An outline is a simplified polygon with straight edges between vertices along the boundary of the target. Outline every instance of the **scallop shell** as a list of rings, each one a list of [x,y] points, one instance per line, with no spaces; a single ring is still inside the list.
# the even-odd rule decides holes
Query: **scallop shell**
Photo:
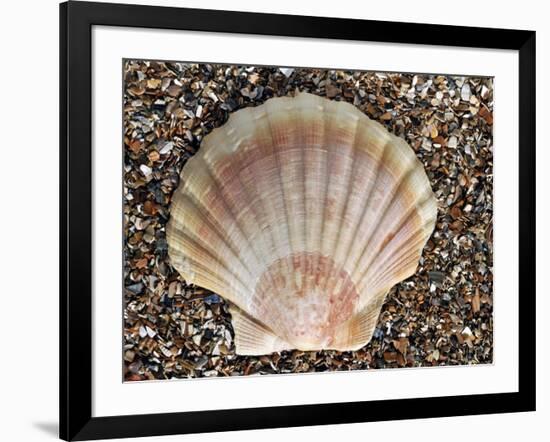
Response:
[[[380,124],[371,120],[352,105],[302,93],[295,97],[273,98],[258,107],[242,109],[232,114],[227,123],[205,137],[198,153],[183,166],[180,184],[173,196],[167,234],[171,262],[186,281],[214,291],[230,302],[237,354],[256,355],[291,349],[308,350],[333,349],[343,351],[359,349],[370,341],[385,296],[391,287],[414,273],[423,248],[434,228],[437,210],[435,198],[422,165],[405,141],[391,134]]]

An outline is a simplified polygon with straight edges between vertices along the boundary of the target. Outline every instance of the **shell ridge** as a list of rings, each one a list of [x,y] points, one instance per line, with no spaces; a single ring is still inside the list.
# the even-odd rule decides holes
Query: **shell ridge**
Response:
[[[331,174],[333,163],[330,159],[331,155],[331,148],[327,148],[326,162],[327,163],[326,169],[328,178],[325,182],[324,191],[324,197],[323,199],[324,205],[322,213],[322,222],[320,240],[319,244],[320,248],[319,253],[319,257],[317,260],[317,264],[316,268],[318,269],[319,264],[319,260],[324,254],[324,249],[323,245],[325,236],[326,221],[326,214],[329,209],[329,205],[328,200],[331,177]],[[326,134],[331,126],[332,121],[329,117],[330,114],[323,108],[324,134]],[[325,285],[326,287],[326,280]]]
[[[245,245],[245,247],[237,247],[236,257],[244,260],[244,266],[251,277],[250,270],[251,265],[250,258],[250,252],[257,261],[262,261],[252,244],[245,231],[234,211],[227,202],[225,195],[225,191],[217,176],[212,169],[212,164],[207,161],[203,156],[201,159],[210,178],[212,185],[221,196],[220,201],[227,213],[230,214],[234,225],[238,232],[240,237]],[[209,210],[203,205],[196,205],[197,209],[201,206],[211,215],[206,217],[204,222],[210,226],[214,223],[221,227],[221,225]],[[230,235],[222,234],[220,236],[226,244],[231,240]],[[249,250],[248,256],[243,256],[242,252],[245,248]],[[224,233],[225,233],[227,229],[221,230],[215,230]],[[238,178],[242,188],[244,188],[238,176]]]
[[[367,190],[367,193],[365,197],[362,201],[361,210],[361,214],[358,218],[353,228],[353,233],[350,238],[346,251],[344,255],[345,259],[344,258],[343,266],[345,269],[349,269],[351,257],[352,257],[352,251],[354,247],[356,239],[364,218],[369,206],[369,202],[375,185],[374,185],[377,178],[375,177],[370,184]],[[359,286],[360,281],[357,280],[353,282]],[[350,275],[353,275],[353,271],[354,269],[350,269]],[[378,175],[379,168],[376,168],[376,172]],[[383,157],[385,149],[382,153],[381,157]],[[359,290],[361,297],[361,291]]]
[[[295,253],[300,253],[300,268],[305,269],[306,257],[304,253],[306,251],[308,242],[307,239],[308,232],[306,210],[306,179],[305,148],[306,144],[304,138],[304,132],[296,130],[296,137],[297,145],[301,145],[300,152],[300,164],[301,162],[299,181],[301,184],[301,191],[300,206],[298,212],[303,215],[303,219],[298,226],[297,232],[303,237],[303,245],[302,250],[294,250]],[[302,107],[298,106],[295,99],[292,103],[292,113],[294,117],[292,121],[296,124],[297,128],[301,124],[305,126],[307,123],[301,114]],[[304,287],[304,290],[307,294],[308,286],[308,279],[307,278],[302,283]],[[304,101],[298,97],[298,102]],[[298,231],[301,226],[301,232]]]
[[[395,258],[391,265],[380,274],[375,277],[371,282],[371,286],[376,288],[381,287],[390,288],[397,283],[395,282],[391,283],[391,281],[397,279],[400,281],[404,280],[414,273],[418,264],[418,256],[419,252],[415,247],[414,249],[408,248],[402,248],[399,255]],[[423,241],[420,233],[416,239],[415,245],[420,246]],[[402,271],[398,274],[398,278],[389,278],[388,276],[398,270]]]
[[[198,233],[193,229],[185,229],[185,225],[179,220],[178,213],[187,211],[191,212],[193,217],[200,219],[203,226],[215,236],[217,242],[227,249],[226,251],[238,259],[240,256],[237,246],[231,241],[232,238],[226,234],[226,230],[220,228],[220,223],[212,213],[202,202],[193,191],[192,180],[185,180],[172,197],[175,201],[172,209],[169,223],[167,227],[167,235],[172,236],[171,230],[181,231],[183,236],[187,237],[187,241],[197,249],[201,250],[212,250],[211,243],[204,241],[203,237],[198,238]],[[230,271],[230,268],[225,270],[244,285],[242,277],[246,275],[250,276],[249,269],[242,265],[237,267],[239,272]],[[203,162],[203,155],[196,155],[196,156],[190,159],[197,163]],[[221,202],[227,212],[230,212],[222,198]],[[212,255],[217,255],[217,253],[208,253],[210,260]],[[210,170],[206,167],[207,174],[210,178]],[[173,248],[169,255],[174,256]],[[183,243],[174,238],[174,240],[183,245]],[[184,177],[184,169],[180,175]],[[191,273],[197,273],[192,268]],[[209,184],[214,181],[211,178]],[[214,219],[216,223],[211,222]],[[203,154],[207,149],[202,151]],[[195,181],[195,188],[197,184]],[[185,208],[186,205],[190,207]]]
[[[389,268],[375,278],[371,284],[372,287],[377,288],[384,288],[388,290],[398,282],[406,280],[410,275],[414,273],[418,264],[418,253],[416,250],[404,249]],[[421,239],[417,239],[417,246],[422,243]],[[392,276],[397,271],[398,277]]]
[[[189,204],[192,205],[195,211],[202,216],[202,224],[206,225],[210,231],[214,232],[234,256],[235,258],[239,258],[240,250],[229,235],[225,235],[225,230],[223,230],[216,218],[200,200],[192,193],[183,194],[183,199],[188,201]],[[183,230],[179,228],[178,223],[174,222],[172,224],[172,229],[182,232]],[[251,276],[249,269],[244,266],[243,267],[250,277]],[[192,239],[196,242],[196,236]],[[224,200],[222,204],[226,205]],[[240,232],[243,237],[242,232]]]
[[[182,192],[184,196],[195,209],[199,213],[207,216],[202,216],[202,223],[208,226],[210,230],[218,235],[220,243],[223,243],[235,256],[237,262],[242,263],[241,268],[248,274],[249,279],[253,279],[253,275],[249,272],[251,267],[250,262],[251,257],[242,253],[242,248],[238,248],[234,242],[234,238],[230,235],[225,234],[227,229],[222,229],[222,222],[217,219],[208,208],[201,204],[200,199],[185,185]],[[228,204],[225,198],[220,198],[220,203],[223,205],[225,212],[231,216],[235,230],[239,235],[240,240],[244,243],[257,261],[262,261],[259,257],[238,220],[234,212]],[[206,158],[207,151],[214,147],[208,144],[202,152],[204,154],[196,157],[196,162],[204,164],[203,168],[210,179],[210,184],[220,195],[225,196],[225,191],[216,174],[212,172],[212,165]],[[225,293],[225,297],[243,308],[247,308],[244,304],[246,297],[247,290],[243,290],[239,299],[232,295],[226,295],[231,292],[227,289],[221,292]],[[211,250],[204,247],[205,241],[201,238],[194,237],[192,238],[186,235],[197,246],[206,250]],[[239,277],[233,272],[229,273],[244,287],[246,287],[241,277]],[[228,272],[233,266],[225,266]],[[240,183],[243,189],[247,187]],[[216,253],[209,253],[211,257]]]
[[[259,215],[256,209],[253,210],[255,219],[258,226],[262,225],[261,219],[268,217],[265,201],[260,195],[257,195],[263,215]],[[275,239],[272,229],[266,229],[267,233],[263,233],[262,236],[265,242],[271,242],[271,249],[276,252]],[[265,304],[265,299],[257,297],[254,297],[249,300],[250,304],[248,306],[247,313],[251,309],[260,307]],[[272,275],[268,274],[267,276],[270,280],[272,289],[279,295],[280,291],[275,283]],[[259,279],[264,275],[265,269],[271,264],[264,258],[264,271],[258,275],[256,285],[259,283]],[[245,185],[246,190],[250,195],[254,190],[254,186],[250,187]],[[258,305],[251,304],[252,302],[258,303]],[[253,294],[255,291],[255,287],[253,289]],[[265,237],[268,236],[269,240]]]
[[[305,223],[305,203],[304,192],[305,186],[303,183],[305,177],[304,170],[304,148],[300,145],[302,141],[302,132],[298,130],[301,119],[297,111],[296,103],[293,101],[288,104],[288,114],[292,116],[292,123],[294,127],[294,131],[290,131],[293,135],[293,140],[289,143],[302,148],[294,149],[299,151],[299,158],[300,166],[291,168],[296,170],[296,182],[300,183],[302,197],[294,198],[291,192],[287,191],[291,187],[291,183],[287,183],[287,189],[285,189],[285,197],[290,197],[291,200],[288,207],[290,212],[294,213],[290,221],[295,227],[290,229],[291,239],[291,254],[297,254],[305,251],[305,239],[303,226]],[[304,263],[303,255],[300,255],[300,266]]]
[[[342,222],[345,211],[345,205],[338,208],[338,214],[334,214],[333,216],[337,221],[336,239],[331,244],[324,246],[327,242],[327,238],[331,237],[323,231],[322,240],[322,249],[321,253],[329,257],[334,258],[335,251],[337,247],[337,240],[341,230]],[[336,158],[332,158],[330,170],[328,174],[329,176],[327,188],[327,196],[331,187],[338,189],[339,184],[337,180],[337,174],[338,175],[332,166],[338,162]],[[350,157],[345,156],[343,159],[345,164],[344,169],[346,173],[346,184],[344,188],[348,188],[353,176],[354,163]],[[328,285],[337,282],[327,277],[324,281],[322,291],[326,293],[330,286]],[[333,157],[339,155],[336,146],[330,146],[329,157],[331,152]],[[327,274],[330,275],[335,269],[335,264],[332,258]],[[332,119],[330,123],[336,123],[336,119]],[[327,202],[326,206],[326,210],[329,211],[329,206]],[[325,211],[325,219],[327,218],[327,214]]]
[[[339,222],[336,239],[333,248],[331,256],[333,259],[331,266],[344,264],[336,261],[337,254],[340,247],[340,239],[344,224],[350,198],[346,198],[346,201],[339,218]],[[357,160],[356,149],[357,133],[359,125],[359,120],[355,120],[355,125],[353,131],[353,139],[351,143],[351,170],[347,179],[347,183],[345,189],[349,189],[354,178],[358,161]],[[329,278],[326,278],[323,289],[326,294],[327,292],[327,287],[331,292],[334,284],[329,285]]]
[[[283,208],[285,213],[285,217],[289,220],[288,215],[289,215],[287,205],[282,176],[281,173],[281,161],[280,156],[281,154],[279,150],[274,147],[274,157],[277,165],[278,173],[277,173],[279,181],[278,180],[279,187],[281,191],[283,204]],[[271,134],[273,133],[273,125],[270,117],[268,112],[265,117]],[[285,222],[285,229],[287,234],[287,238],[290,250],[292,246],[290,233],[288,225],[287,226]]]
[[[352,327],[350,327],[351,336],[348,338],[355,343],[356,348],[361,348],[369,342],[372,336],[380,315],[380,310],[384,302],[386,291],[382,291],[376,293],[372,298],[373,302],[366,305],[358,314],[354,316],[352,323]]]
[[[271,106],[276,107],[277,112],[272,111],[274,120],[266,119],[269,125],[270,132],[273,133],[273,124],[282,124],[277,119],[277,117],[286,119],[291,121],[294,127],[295,131],[293,132],[294,140],[290,140],[290,145],[302,146],[298,142],[302,143],[300,137],[301,133],[297,131],[297,121],[305,122],[301,117],[299,110],[307,110],[311,107],[311,103],[307,102],[303,103],[298,103],[289,99],[285,99],[286,106],[282,107],[275,104],[283,99],[277,99]],[[297,240],[293,237],[293,232],[303,239],[305,230],[305,219],[298,224],[286,229],[288,240],[289,251],[288,255],[278,257],[284,259],[284,266],[279,262],[279,273],[288,279],[291,274],[290,269],[294,267],[294,257],[297,252],[302,253],[305,248],[305,244],[297,248]],[[286,315],[275,302],[270,311],[273,317],[271,323],[273,324],[277,322],[279,326],[278,330],[285,335],[289,335],[289,331],[288,324],[283,319]],[[289,213],[288,197],[288,193],[281,176],[282,171],[281,162],[281,150],[275,149],[276,153],[273,157],[277,160],[281,193],[283,196],[282,201],[284,202],[285,214]],[[281,298],[283,287],[278,286],[271,277],[272,294],[271,298]],[[299,149],[300,160],[301,164],[299,168],[303,178],[297,181],[304,181],[305,177],[305,166],[304,162],[305,156],[305,149]],[[305,214],[305,196],[301,200],[301,204],[294,204],[298,212]],[[305,266],[305,257],[299,254],[300,266]],[[294,118],[288,118],[289,111],[293,113]],[[287,113],[286,118],[280,116],[283,111]],[[302,186],[302,192],[305,188],[305,182]],[[296,168],[294,171],[299,172]],[[296,221],[291,219],[292,222]]]
[[[211,267],[205,266],[198,262],[189,258],[185,259],[190,263],[187,265],[192,265],[194,270],[190,270],[191,274],[186,270],[178,265],[174,264],[174,266],[182,276],[186,280],[187,284],[195,284],[203,287],[220,294],[224,293],[231,285],[227,278],[212,271]],[[243,288],[235,287],[235,292],[241,293],[240,292]],[[231,300],[234,296],[229,296],[227,299]]]
[[[363,267],[365,271],[369,269],[372,264],[376,261],[382,251],[401,230],[404,227],[411,217],[418,213],[418,210],[426,200],[420,202],[414,201],[407,206],[401,213],[399,217],[394,216],[387,220],[391,213],[395,200],[393,197],[389,204],[385,206],[379,217],[380,221],[372,235],[368,244],[369,250],[368,255],[364,256],[366,260]],[[387,242],[383,235],[378,235],[381,224],[393,237]],[[397,195],[405,184],[406,176],[397,187],[394,193]],[[406,173],[407,177],[412,171]]]
[[[267,326],[237,307],[230,307],[231,319],[232,324],[235,331],[235,345],[237,354],[252,355],[256,355],[267,354],[282,350],[291,347],[285,343]]]
[[[355,124],[353,132],[354,134],[352,144],[352,168],[349,180],[347,185],[348,193],[350,193],[349,190],[352,185],[359,162],[357,156],[357,135],[359,127],[359,119],[355,120]],[[336,248],[334,255],[334,260],[338,256],[338,252],[342,246],[341,245],[340,239],[342,231],[342,227],[345,222],[347,212],[349,208],[350,198],[347,198],[345,205],[343,209],[337,236],[335,244]],[[339,266],[341,264],[345,270],[344,262],[338,262]],[[350,243],[352,242],[353,236],[350,236]],[[343,255],[344,257],[347,255]]]
[[[381,167],[376,167],[376,170],[374,178],[371,183],[368,194],[365,199],[365,202],[361,216],[358,221],[355,230],[353,237],[355,238],[357,235],[366,218],[373,201],[373,192],[375,192],[377,182],[379,178]],[[378,160],[378,164],[382,164],[389,151],[388,147],[389,141],[383,145],[382,151]],[[354,277],[357,265],[360,259],[354,259],[355,267],[349,270],[352,281],[359,286],[360,280]],[[344,264],[344,268],[348,268],[348,264],[353,255],[351,252],[357,243],[351,241],[350,248],[348,251],[346,260]],[[359,249],[358,252],[359,253],[358,258],[361,256],[363,250]],[[364,294],[360,293],[360,297]]]
[[[306,191],[307,193],[306,184],[306,157],[305,153],[306,149],[302,147],[301,152],[301,160],[302,168],[301,166],[302,188],[302,202],[303,224],[303,232],[304,244],[303,251],[307,251],[308,239],[308,222],[306,200]],[[307,277],[303,283],[305,288],[306,293],[310,290]],[[301,268],[304,268],[305,266],[306,259],[304,254],[302,254],[301,261]],[[304,125],[307,124],[302,117],[301,119]],[[295,114],[299,114],[298,113],[295,109]]]
[[[205,280],[208,279],[212,285],[223,287],[224,284],[228,284],[225,275],[218,275],[212,276],[212,270],[205,267],[192,258],[175,256],[173,253],[170,257],[173,266],[182,276],[188,284],[194,284],[197,279]],[[191,270],[191,265],[197,271]]]
[[[209,174],[223,198],[221,199],[228,212],[233,218],[235,227],[237,228],[248,248],[254,256],[256,262],[263,262],[266,268],[269,263],[266,261],[265,254],[259,252],[252,244],[252,242],[246,234],[246,228],[239,222],[239,218],[235,212],[227,203],[225,196],[226,196],[226,192],[217,175],[212,171],[212,167],[209,163],[205,161]],[[240,187],[244,192],[248,198],[247,201],[250,201],[248,208],[251,214],[253,215],[256,225],[260,225],[258,216],[253,203],[254,199],[254,195],[250,191],[249,186],[245,185],[241,178],[241,174],[237,173],[235,176],[239,183]],[[264,235],[260,236],[265,244],[266,239]],[[252,264],[255,262],[248,262],[249,266]]]
[[[360,349],[370,341],[371,337],[379,318],[381,306],[383,305],[386,291],[378,291],[370,300],[367,304],[362,307],[340,326],[329,349],[340,351],[354,351]]]
[[[239,275],[230,270],[226,264],[217,257],[216,253],[209,248],[203,246],[204,242],[194,237],[180,229],[177,229],[179,238],[174,238],[175,244],[184,244],[184,237],[188,243],[195,245],[195,247],[201,250],[205,257],[207,257],[207,261],[211,263],[215,263],[219,268],[223,268],[226,273],[233,279],[238,286],[246,292],[246,285]],[[193,273],[197,273],[201,270],[197,264],[201,262],[193,259],[194,263],[190,262],[195,268],[190,270]],[[203,276],[210,273],[215,273],[213,272],[207,272],[209,273],[201,272]],[[232,284],[228,281],[224,281],[230,285]],[[192,261],[188,258],[184,258],[188,261]],[[207,264],[204,268],[208,269]],[[230,292],[230,289],[225,291]]]
[[[409,165],[405,172],[398,180],[398,184],[392,191],[387,193],[381,211],[378,212],[377,218],[379,221],[368,239],[358,262],[363,270],[361,270],[357,279],[359,281],[367,275],[370,267],[377,258],[380,251],[378,248],[377,253],[373,252],[374,248],[370,246],[375,246],[379,245],[376,239],[379,232],[382,226],[387,227],[386,218],[395,199],[395,195],[399,195],[400,190],[405,186],[409,184],[408,180],[411,175],[415,173],[415,165]],[[419,207],[415,201],[408,210],[406,214],[413,214]],[[390,220],[390,225],[393,225]]]
[[[285,169],[291,173],[296,172],[295,181],[287,183],[282,179],[283,169],[282,162],[278,163],[281,176],[282,189],[284,196],[286,213],[289,224],[290,257],[298,256],[299,264],[302,269],[305,261],[302,253],[305,249],[306,241],[302,246],[301,239],[305,240],[304,232],[305,218],[305,187],[304,180],[305,176],[304,153],[304,148],[299,148],[302,141],[302,133],[298,131],[299,123],[302,119],[297,110],[297,103],[292,100],[286,100],[286,105],[285,110],[289,118],[292,123],[293,129],[288,131],[292,135],[292,139],[287,142],[291,145],[295,145],[295,149],[289,149],[289,157],[293,151],[298,150],[300,166],[298,167],[288,163]],[[289,192],[292,182],[300,182],[302,198],[294,198],[292,193]],[[289,266],[295,271],[294,259],[289,258]],[[280,158],[282,148],[277,150],[278,158]],[[291,212],[294,216],[288,217]],[[301,215],[304,214],[302,223]]]
[[[408,257],[407,252],[407,248],[405,248],[406,241],[398,250],[401,254],[392,256],[393,260],[389,263],[389,267],[377,276],[375,271],[369,269],[365,278],[365,281],[371,277],[375,278],[369,282],[372,286],[379,285],[384,282],[386,277],[398,268],[402,266],[404,259]],[[424,223],[420,229],[407,240],[410,241],[414,240],[413,247],[408,248],[410,252],[410,256],[421,255],[422,251],[429,239],[430,238],[425,236],[427,231],[426,226],[430,226],[433,220],[429,220]],[[399,274],[400,280],[404,280],[411,275],[409,274],[401,278],[402,274]]]
[[[244,188],[250,196],[253,192],[257,197],[257,201],[261,204],[262,211],[254,211],[257,226],[262,226],[261,220],[265,218],[265,225],[269,228],[265,229],[271,241],[271,249],[276,257],[278,253],[277,242],[282,242],[277,240],[277,235],[275,234],[268,221],[270,215],[274,213],[273,205],[266,201],[266,197],[257,192],[259,188],[253,185],[249,186],[245,184],[240,175],[239,176]],[[275,158],[272,138],[271,133],[272,129],[267,112],[259,107],[253,108],[245,108],[249,112],[254,121],[258,121],[262,119],[266,121],[269,128],[271,144],[271,155]],[[257,162],[250,162],[250,175],[256,177],[261,176],[261,172],[256,163]],[[270,274],[269,276],[271,285],[277,293],[281,293]],[[258,127],[254,127],[254,134],[259,131]],[[284,203],[284,198],[279,194],[281,202]],[[264,261],[266,269],[270,262]],[[266,233],[261,237],[265,240]],[[255,184],[259,181],[256,181],[250,184]],[[260,278],[263,273],[257,276]],[[287,225],[284,230],[288,230]],[[255,301],[260,302],[256,298]],[[277,101],[281,100],[279,97]],[[279,181],[280,183],[280,174]]]
[[[394,180],[398,184],[390,191],[385,193],[384,198],[379,207],[376,213],[376,218],[378,221],[368,236],[361,250],[353,272],[354,277],[352,279],[358,281],[365,275],[366,270],[358,270],[359,268],[363,269],[367,269],[371,259],[370,254],[370,247],[373,240],[380,229],[384,224],[382,221],[384,220],[389,208],[390,208],[395,196],[404,185],[408,176],[414,172],[414,167],[407,165],[406,171]],[[389,151],[388,146],[391,145],[391,140],[384,145],[384,152]],[[375,188],[380,175],[378,172],[375,184]],[[368,266],[364,261],[366,258]]]
[[[383,251],[392,244],[394,244],[394,240],[410,220],[411,217],[421,209],[424,205],[429,203],[431,199],[431,195],[427,195],[420,203],[416,203],[411,205],[405,214],[401,217],[399,222],[392,231],[395,232],[392,238],[385,245],[383,241],[374,255],[376,257],[380,256]],[[399,251],[402,247],[406,246],[411,239],[416,235],[424,236],[424,231],[427,231],[427,227],[431,221],[430,217],[427,221],[425,219],[419,232],[415,232],[411,235],[401,239],[399,246],[396,250]],[[387,264],[392,255],[384,257],[385,259],[377,263],[375,267],[371,269],[371,266],[375,261],[374,261],[369,265],[367,273],[371,272],[375,273],[375,271]]]
[[[266,253],[259,253],[251,243],[246,227],[241,225],[234,211],[229,208],[228,211],[234,220],[235,226],[238,229],[255,258],[257,262],[262,262],[264,270],[271,263],[267,261]],[[241,177],[242,172],[238,172],[235,177],[239,182],[240,187],[246,194],[250,203],[249,210],[253,217],[257,226],[261,225],[257,210],[254,204],[251,203],[254,201],[254,196],[251,191],[251,188],[244,183]],[[251,297],[247,300],[243,300],[236,304],[242,309],[249,312],[254,308],[258,308],[265,303],[265,299],[257,297]],[[212,166],[203,156],[203,160],[208,170],[210,176],[222,195],[224,195],[224,190],[219,178],[212,170]],[[276,250],[273,236],[273,232],[269,228],[269,233],[273,250]],[[261,242],[266,244],[268,240],[265,235],[261,235]],[[250,280],[256,280],[264,273],[261,272]],[[263,199],[257,194],[259,202],[264,205]],[[252,267],[256,262],[248,262],[248,268]],[[229,207],[224,197],[222,199],[225,207]],[[271,278],[273,288],[278,291],[274,282]],[[231,135],[235,140],[237,135],[234,131]],[[253,301],[259,304],[255,307],[250,303]],[[253,110],[249,113],[253,114]]]
[[[277,170],[278,182],[282,197],[283,207],[285,214],[286,219],[289,219],[289,215],[286,198],[281,171],[281,154],[280,149],[277,149],[277,146],[273,146],[273,155],[277,165]],[[265,117],[269,130],[270,134],[273,134],[273,123],[270,116],[270,112],[266,112]],[[289,226],[285,224],[285,229],[287,234],[287,238],[290,250],[292,250],[292,246],[291,237]],[[260,302],[259,296],[254,296],[254,302]],[[261,304],[265,304],[267,301],[265,299],[261,299]],[[282,312],[277,311],[277,315],[282,318]],[[272,287],[276,287],[276,284],[272,283]],[[279,290],[277,294],[280,294]]]
[[[265,270],[270,264],[266,255],[260,253],[259,258],[256,254],[257,261],[263,263],[263,271],[256,276],[255,280],[259,282],[259,278],[263,275]],[[271,229],[268,229],[269,235],[261,234],[261,241],[266,245],[269,240],[265,237],[268,236],[273,250],[276,250],[275,243]],[[241,178],[241,171],[237,176],[245,192],[251,197],[251,201],[254,201],[253,194],[254,186],[250,187],[244,184]],[[257,208],[254,204],[250,204],[251,212],[254,218],[256,226],[261,226],[260,218]],[[271,275],[267,275],[271,282],[271,286],[274,291],[279,292]],[[265,299],[256,297],[254,297],[254,301],[259,303],[260,306],[265,303]],[[247,313],[253,307],[250,303],[253,299],[249,299],[249,302],[244,309]],[[258,200],[263,206],[263,198],[256,194]]]
[[[424,238],[425,227],[431,223],[431,219],[422,226],[422,231],[416,233],[408,238],[397,250],[400,254],[391,255],[378,265],[371,272],[370,268],[366,276],[375,275],[377,270],[386,266],[383,272],[377,275],[371,282],[373,287],[382,282],[384,282],[387,275],[392,273],[395,269],[403,266],[404,258],[408,258],[410,256],[421,254],[422,250],[429,239],[430,238]],[[413,241],[414,239],[413,247],[409,247],[410,254],[406,256],[407,250],[405,247],[409,241]],[[410,276],[410,274],[400,279],[402,280]]]
[[[322,245],[323,236],[325,224],[325,217],[321,215],[321,224],[318,233],[317,243],[319,250],[314,255],[314,259],[313,263],[315,271],[318,271],[323,248]],[[319,213],[324,215],[326,208],[327,204],[328,186],[328,180],[323,180],[323,196],[320,200],[323,205]],[[323,111],[322,114],[323,115],[322,122],[323,137],[325,137],[327,132],[327,126],[328,113]],[[323,157],[323,169],[328,175],[329,168],[328,161],[329,155],[328,148],[326,153]]]

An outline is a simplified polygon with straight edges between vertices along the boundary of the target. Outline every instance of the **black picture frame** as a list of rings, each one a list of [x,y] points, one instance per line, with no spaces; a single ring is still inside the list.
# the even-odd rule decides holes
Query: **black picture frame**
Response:
[[[69,1],[60,5],[60,435],[63,440],[82,440],[313,425],[527,411],[535,411],[535,35],[535,31],[482,28],[251,13]],[[94,25],[203,31],[369,41],[519,50],[519,270],[519,392],[310,405],[100,417],[92,417],[92,86],[92,53],[91,30]]]

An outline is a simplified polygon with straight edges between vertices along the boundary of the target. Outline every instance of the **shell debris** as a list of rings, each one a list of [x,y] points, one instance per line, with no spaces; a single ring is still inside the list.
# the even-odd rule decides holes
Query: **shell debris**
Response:
[[[361,72],[296,68],[288,78],[277,68],[128,60],[125,64],[124,99],[124,355],[125,379],[129,381],[191,377],[313,372],[381,368],[433,366],[491,363],[493,359],[492,210],[493,147],[492,142],[493,103],[493,82],[491,78]],[[295,95],[298,91],[348,102],[407,142],[423,165],[438,203],[437,222],[433,233],[424,248],[415,274],[394,286],[389,292],[380,310],[370,343],[354,351],[323,350],[317,351],[286,350],[267,355],[237,356],[230,309],[236,308],[216,293],[186,282],[171,265],[166,230],[172,196],[180,182],[179,173],[188,160],[194,157],[206,135],[226,123],[230,115],[240,109],[259,106],[271,97]],[[462,99],[463,86],[465,93],[469,89],[469,102]],[[146,178],[141,165],[152,169]],[[199,104],[202,108],[199,119],[195,113]],[[248,89],[248,97],[241,94],[242,88]]]

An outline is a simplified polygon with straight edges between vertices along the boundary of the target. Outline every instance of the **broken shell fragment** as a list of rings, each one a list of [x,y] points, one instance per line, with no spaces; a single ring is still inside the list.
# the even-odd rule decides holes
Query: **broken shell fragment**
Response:
[[[227,123],[204,138],[199,152],[183,166],[180,184],[173,196],[167,234],[171,262],[185,280],[215,292],[230,301],[237,354],[260,355],[288,349],[310,350],[333,349],[342,351],[359,349],[370,341],[385,297],[390,288],[415,272],[422,250],[434,228],[437,212],[436,201],[422,165],[405,141],[391,134],[380,124],[371,120],[352,105],[302,93],[294,97],[274,98],[257,107],[242,109],[232,114]]]

